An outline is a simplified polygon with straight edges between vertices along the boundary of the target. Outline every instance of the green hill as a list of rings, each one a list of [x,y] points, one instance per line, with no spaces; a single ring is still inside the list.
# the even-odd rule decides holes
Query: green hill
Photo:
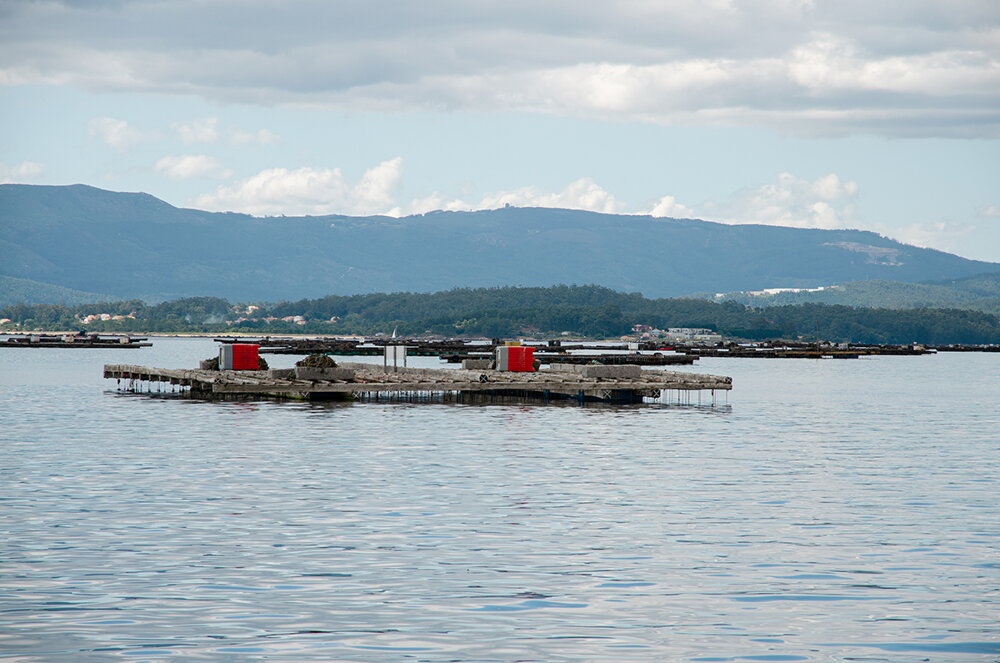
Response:
[[[5,275],[122,297],[160,301],[189,296],[214,296],[241,301],[292,299],[378,292],[435,292],[460,287],[545,286],[589,283],[652,297],[779,287],[802,288],[872,279],[913,283],[966,277],[1000,269],[1000,265],[902,244],[872,232],[721,224],[698,220],[603,214],[576,210],[514,207],[470,212],[435,212],[401,218],[336,216],[263,218],[176,208],[147,194],[110,192],[86,186],[36,186],[0,184],[0,264]]]

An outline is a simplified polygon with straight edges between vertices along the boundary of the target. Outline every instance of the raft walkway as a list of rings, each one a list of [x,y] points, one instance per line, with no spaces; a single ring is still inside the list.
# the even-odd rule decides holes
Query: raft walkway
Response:
[[[126,391],[142,391],[142,384],[168,383],[190,389],[191,395],[204,397],[257,396],[322,400],[344,398],[376,399],[382,397],[419,400],[433,394],[451,394],[462,400],[490,399],[494,397],[507,397],[525,400],[567,399],[621,403],[640,403],[646,398],[659,398],[664,391],[693,392],[711,391],[714,400],[715,391],[728,391],[732,389],[731,377],[656,370],[633,370],[630,375],[622,375],[624,367],[566,367],[573,370],[544,370],[536,372],[506,372],[487,370],[401,368],[395,370],[378,365],[358,363],[339,363],[337,368],[353,374],[347,379],[298,379],[290,375],[291,370],[251,371],[166,369],[123,364],[104,365],[104,378],[126,381]],[[600,377],[601,369],[610,373],[617,369],[618,376]]]
[[[136,337],[125,335],[71,334],[29,334],[13,336],[5,339],[0,339],[0,347],[33,348],[69,348],[73,349],[90,348],[119,349],[152,347],[152,343],[147,341],[146,337]]]

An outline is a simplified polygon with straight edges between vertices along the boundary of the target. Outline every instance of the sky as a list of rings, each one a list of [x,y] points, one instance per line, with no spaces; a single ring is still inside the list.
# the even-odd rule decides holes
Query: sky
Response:
[[[1000,262],[1000,3],[995,0],[572,0],[441,1],[332,0],[0,0],[0,182],[91,185],[115,191],[143,191],[178,206],[266,215],[336,214],[401,216],[439,209],[489,209],[509,204],[815,228],[857,228],[972,258]]]

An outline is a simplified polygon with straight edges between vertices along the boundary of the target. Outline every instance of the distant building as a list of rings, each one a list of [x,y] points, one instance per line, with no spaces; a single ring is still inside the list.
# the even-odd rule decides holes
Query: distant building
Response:
[[[136,319],[135,312],[124,315],[114,315],[107,313],[92,314],[85,316],[77,316],[81,324],[89,324],[98,321],[123,320],[126,319]]]
[[[642,341],[662,339],[681,341],[693,341],[710,343],[722,340],[722,336],[712,330],[703,328],[670,328],[663,330],[643,324],[633,324],[632,329],[633,335],[627,339],[638,339]]]
[[[668,328],[665,333],[665,337],[675,340],[679,340],[705,342],[717,342],[722,340],[722,336],[712,330],[704,328]]]

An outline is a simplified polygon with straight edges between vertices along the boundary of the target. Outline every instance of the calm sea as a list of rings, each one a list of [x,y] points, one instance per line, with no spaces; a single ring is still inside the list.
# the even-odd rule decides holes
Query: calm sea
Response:
[[[735,390],[714,407],[220,402],[121,394],[100,374],[104,362],[188,368],[217,351],[209,339],[156,339],[154,348],[135,350],[0,350],[0,658],[21,661],[991,661],[998,658],[998,445],[1000,441],[1000,353],[844,360],[703,360],[689,370],[734,376]],[[289,366],[296,358],[268,356],[272,366]]]

